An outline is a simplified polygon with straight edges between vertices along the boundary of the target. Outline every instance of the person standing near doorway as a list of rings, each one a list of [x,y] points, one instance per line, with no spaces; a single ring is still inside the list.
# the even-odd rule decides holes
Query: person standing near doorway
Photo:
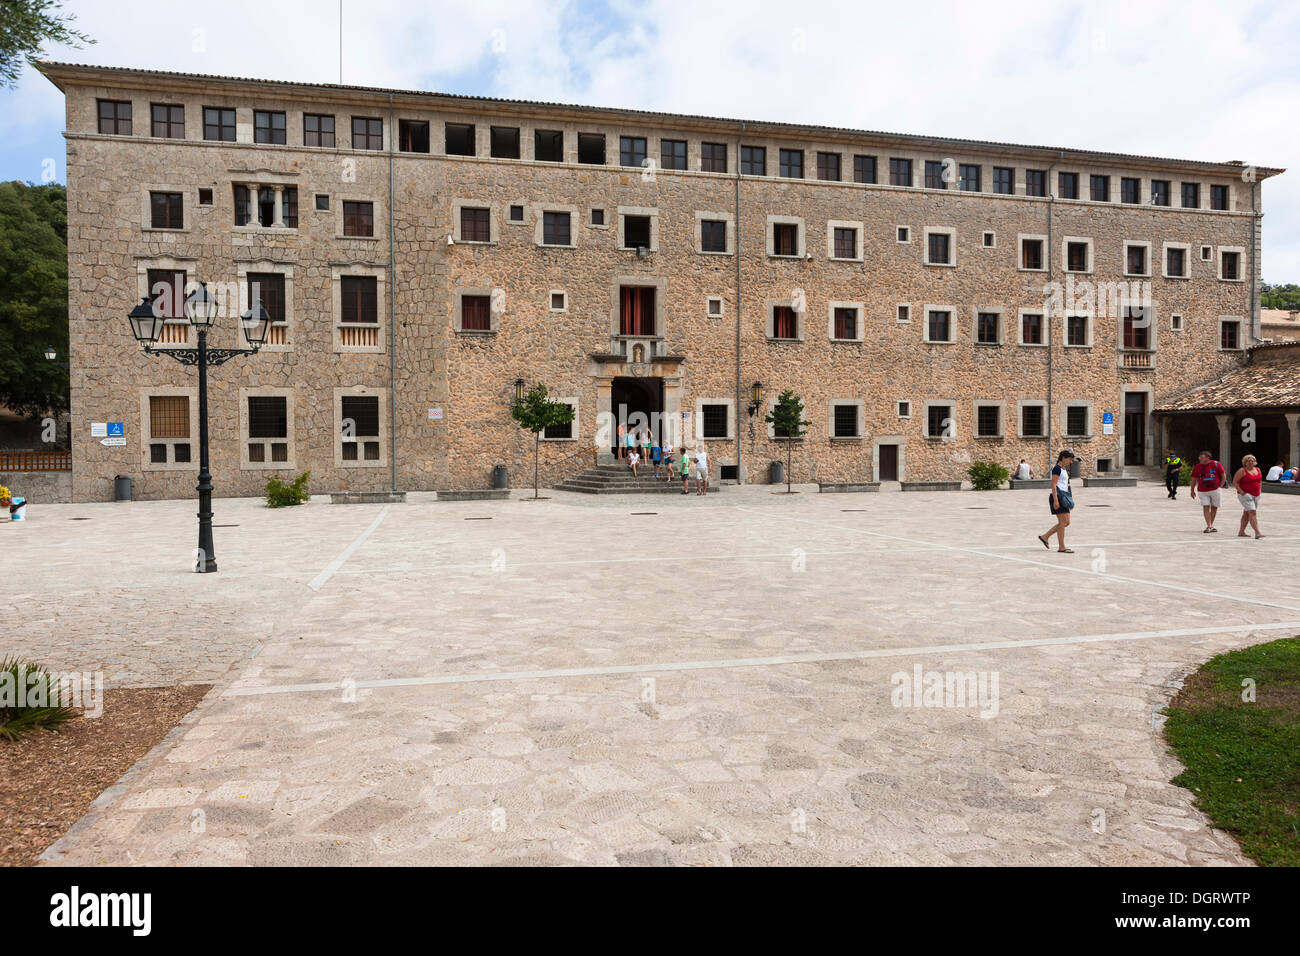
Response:
[[[626,429],[624,424],[620,422],[617,429],[616,447],[617,457],[621,460],[624,455]]]
[[[682,447],[679,463],[680,473],[682,481],[682,495],[688,494],[690,475],[690,457],[687,449]]]
[[[1184,461],[1171,449],[1167,449],[1166,457],[1164,461],[1166,489],[1170,500],[1176,500],[1180,476]]]
[[[1202,533],[1217,533],[1214,523],[1222,498],[1221,488],[1226,484],[1226,472],[1222,464],[1213,458],[1212,453],[1205,449],[1198,456],[1198,462],[1192,469],[1191,494],[1202,506],[1206,527]]]
[[[1256,456],[1246,455],[1243,459],[1241,468],[1234,474],[1232,482],[1243,510],[1238,533],[1238,537],[1247,537],[1246,528],[1250,525],[1256,539],[1264,537],[1259,528],[1257,514],[1258,503],[1261,493],[1262,473],[1258,466]]]
[[[1057,535],[1059,553],[1075,553],[1065,545],[1065,530],[1070,525],[1071,512],[1074,506],[1069,480],[1069,468],[1075,457],[1071,450],[1061,450],[1056,463],[1051,470],[1052,485],[1049,500],[1051,512],[1057,519],[1056,524],[1043,535],[1037,537],[1041,544],[1050,550],[1048,540],[1053,534]]]
[[[707,494],[709,474],[708,457],[705,447],[702,445],[697,448],[695,464],[696,468],[697,494],[703,495]]]

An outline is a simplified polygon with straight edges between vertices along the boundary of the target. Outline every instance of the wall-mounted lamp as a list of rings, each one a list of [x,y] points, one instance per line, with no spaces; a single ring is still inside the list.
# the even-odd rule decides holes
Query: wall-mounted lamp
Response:
[[[749,415],[753,417],[762,404],[763,394],[763,384],[759,381],[755,381],[751,387],[751,402],[748,407]]]
[[[514,402],[519,405],[524,400],[525,394],[525,384],[524,379],[520,378],[515,380],[514,386],[515,392]]]

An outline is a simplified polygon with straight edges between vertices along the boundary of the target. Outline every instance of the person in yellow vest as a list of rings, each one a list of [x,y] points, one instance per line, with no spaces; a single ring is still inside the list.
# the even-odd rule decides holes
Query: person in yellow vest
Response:
[[[1184,464],[1183,460],[1170,448],[1164,461],[1166,489],[1171,500],[1176,500],[1180,474]]]

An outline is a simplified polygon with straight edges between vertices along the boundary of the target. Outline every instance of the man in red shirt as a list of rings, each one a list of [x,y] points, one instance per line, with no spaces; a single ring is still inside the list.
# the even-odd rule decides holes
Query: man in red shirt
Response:
[[[1221,463],[1214,459],[1210,451],[1202,451],[1198,457],[1198,463],[1193,467],[1190,484],[1192,497],[1201,504],[1206,525],[1203,533],[1216,533],[1218,529],[1214,527],[1215,518],[1221,503],[1221,489],[1226,482],[1226,473]]]

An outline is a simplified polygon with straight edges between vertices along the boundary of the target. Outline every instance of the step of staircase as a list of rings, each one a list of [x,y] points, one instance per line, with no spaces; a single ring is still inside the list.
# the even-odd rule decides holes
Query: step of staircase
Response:
[[[654,478],[652,472],[641,468],[641,473],[634,477],[626,465],[605,464],[594,467],[555,486],[556,490],[590,494],[650,494],[681,493],[681,478],[669,480]],[[709,492],[720,491],[720,484],[715,480],[710,483]],[[695,484],[692,479],[690,491],[694,494]]]

